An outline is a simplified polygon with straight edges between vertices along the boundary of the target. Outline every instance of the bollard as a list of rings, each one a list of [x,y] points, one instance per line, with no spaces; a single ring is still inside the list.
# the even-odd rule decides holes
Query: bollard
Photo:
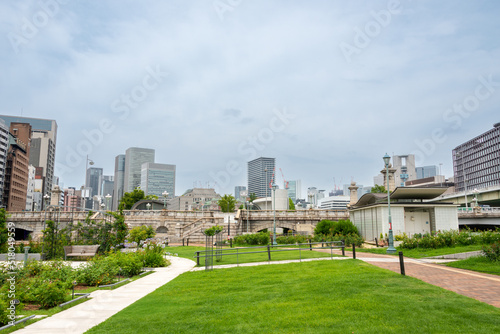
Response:
[[[30,247],[28,246],[29,247],[24,247],[24,265],[26,268],[28,259],[28,254]]]
[[[352,244],[353,250],[353,259],[356,259],[356,257],[355,244],[354,243]]]
[[[228,239],[230,240],[230,248],[234,247],[233,246],[232,243],[232,239]]]
[[[311,239],[309,239],[309,246],[311,252],[312,250]]]
[[[405,276],[405,269],[404,265],[403,252],[400,251],[399,254],[400,265],[401,275]]]
[[[375,238],[376,247],[378,248],[379,247],[377,238]]]
[[[271,261],[271,258],[270,245],[267,245],[268,256],[268,260]]]
[[[322,243],[321,245],[322,249],[324,246],[323,241],[324,243],[324,239],[322,239]]]
[[[341,244],[342,250],[342,256],[345,256],[345,240],[342,240],[342,246]]]
[[[182,245],[184,248],[185,243],[184,245],[185,241],[183,237],[182,241]]]
[[[200,251],[196,251],[197,265],[200,265],[199,259]]]
[[[189,238],[187,238],[187,246],[189,246]]]

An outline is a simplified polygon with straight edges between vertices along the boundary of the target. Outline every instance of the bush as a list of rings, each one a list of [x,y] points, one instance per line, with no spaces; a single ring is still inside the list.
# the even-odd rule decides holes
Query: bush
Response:
[[[128,240],[132,242],[136,242],[138,244],[147,239],[153,238],[155,236],[155,232],[153,228],[150,226],[140,225],[142,226],[137,226],[131,229],[128,234]]]
[[[357,227],[349,220],[340,220],[337,222],[333,222],[333,224],[331,228],[330,229],[330,233],[333,235],[337,235],[337,234],[341,235],[345,235],[354,234],[359,235],[359,233]]]
[[[138,253],[134,252],[125,253],[120,252],[109,253],[108,258],[112,263],[118,267],[118,275],[126,277],[131,277],[137,275],[141,272],[143,266],[143,262],[141,257]]]
[[[76,276],[77,278],[77,282],[91,286],[103,285],[112,283],[115,277],[119,273],[119,268],[113,263],[112,259],[101,257],[96,257],[88,263],[82,267],[78,268]]]
[[[500,242],[495,242],[497,243],[494,243],[490,246],[483,246],[482,251],[484,256],[488,259],[493,262],[496,261],[500,261]]]
[[[320,235],[327,235],[329,234],[331,229],[335,223],[335,222],[328,220],[323,220],[317,223],[314,233],[316,235],[322,234]]]
[[[164,258],[165,248],[165,244],[159,241],[155,240],[150,240],[143,244],[143,249],[137,252],[141,259],[142,263],[144,267],[164,267],[169,265],[169,262]]]
[[[250,234],[240,235],[235,237],[234,240],[235,243],[241,245],[265,245],[269,244],[270,240],[270,234],[267,232],[261,232],[254,234]]]
[[[438,231],[431,234],[427,233],[423,234],[416,234],[411,238],[405,237],[400,247],[405,249],[424,248],[436,248],[462,246],[472,245],[491,244],[495,242],[500,242],[500,232],[497,228],[497,231],[472,232],[469,228],[461,231],[452,230],[448,231]]]
[[[293,244],[300,243],[298,244],[309,242],[307,241],[311,238],[308,236],[300,235],[296,235],[294,236],[280,236],[276,238],[277,243],[280,244]]]

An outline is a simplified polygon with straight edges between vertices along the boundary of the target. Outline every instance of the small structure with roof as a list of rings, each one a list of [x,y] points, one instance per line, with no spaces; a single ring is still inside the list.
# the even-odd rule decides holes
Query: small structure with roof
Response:
[[[390,203],[393,228],[394,235],[405,233],[409,236],[419,233],[429,233],[440,230],[458,230],[458,222],[457,205],[450,203],[430,203],[429,201],[443,194],[447,188],[441,187],[430,188],[428,187],[398,187],[390,195]],[[389,231],[389,222],[388,197],[386,193],[369,193],[362,196],[355,204],[350,207],[350,219],[357,228],[366,241],[372,241],[376,238],[380,238],[380,234],[385,236]]]

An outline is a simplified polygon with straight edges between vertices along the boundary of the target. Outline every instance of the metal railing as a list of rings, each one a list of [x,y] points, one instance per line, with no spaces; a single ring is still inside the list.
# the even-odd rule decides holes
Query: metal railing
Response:
[[[458,213],[470,214],[477,213],[487,213],[485,214],[491,213],[500,214],[500,207],[476,207],[472,208],[472,207],[467,208],[463,207],[458,207],[457,210]]]
[[[306,250],[313,251],[313,246],[322,245],[318,247],[314,247],[314,249],[330,249],[331,258],[333,258],[333,249],[342,249],[342,255],[345,256],[345,243],[342,241],[325,241],[323,242],[315,242],[291,244],[279,245],[272,245],[253,247],[247,247],[223,249],[218,255],[219,257],[228,256],[236,256],[236,264],[239,265],[239,257],[243,255],[252,254],[267,253],[268,257],[268,261],[272,261],[272,253],[291,251],[299,251],[299,260],[302,260],[301,252]],[[196,251],[194,257],[196,259],[197,265],[200,265],[200,259],[205,258],[213,258],[214,255],[209,253],[206,251]],[[260,251],[256,249],[265,249]]]

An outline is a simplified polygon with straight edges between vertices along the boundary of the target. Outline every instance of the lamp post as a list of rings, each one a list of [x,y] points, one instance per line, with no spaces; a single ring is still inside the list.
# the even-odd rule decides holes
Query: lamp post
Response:
[[[169,194],[167,191],[164,191],[162,194],[164,198],[164,209],[166,209],[166,201]]]
[[[264,171],[265,171],[266,179],[266,187],[265,185],[266,193],[266,211],[268,210],[267,203],[267,191],[269,186],[268,183],[268,175],[267,170],[268,172],[267,166]]]
[[[277,184],[273,183],[272,187],[273,195],[273,202],[272,200],[274,216],[273,217],[273,240],[272,244],[275,245],[277,245],[276,238],[276,220],[275,195],[276,188],[278,187]]]
[[[387,253],[391,254],[396,252],[396,250],[394,247],[393,237],[392,224],[392,220],[390,206],[390,199],[389,178],[389,171],[390,155],[389,157],[387,153],[386,154],[383,158],[385,164],[386,170],[387,185],[388,205],[388,209],[389,231],[389,246],[387,250]]]
[[[467,186],[465,170],[465,157],[463,153],[464,152],[458,152],[455,154],[461,158],[462,166],[462,170],[464,181],[464,189],[465,195],[464,193],[465,200],[465,204],[466,212],[468,211],[467,192]]]
[[[44,253],[44,243],[45,245],[44,239],[45,233],[43,232],[45,229],[46,221],[47,217],[47,213],[50,197],[47,193],[43,196],[44,204],[44,210],[45,208],[44,217],[42,235],[42,257]]]
[[[106,199],[106,203],[107,209],[109,212],[110,208],[109,205],[110,199],[113,197],[109,194],[108,193],[105,197]]]
[[[146,204],[147,210],[150,210],[151,208],[151,204],[149,203]]]

